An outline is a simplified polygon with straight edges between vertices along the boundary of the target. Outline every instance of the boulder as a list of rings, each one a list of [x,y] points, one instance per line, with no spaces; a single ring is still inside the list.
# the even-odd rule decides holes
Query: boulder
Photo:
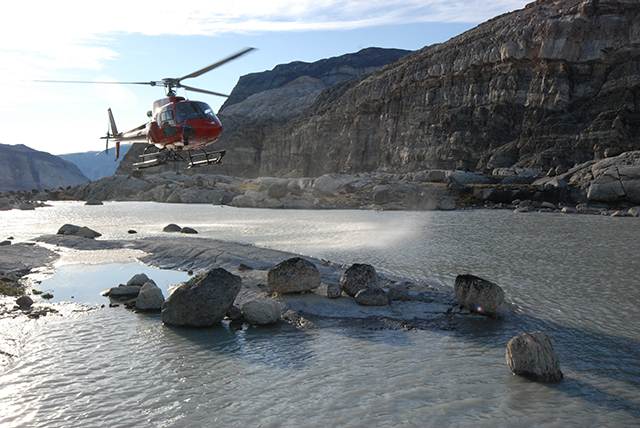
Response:
[[[169,224],[163,228],[163,232],[179,232],[183,229],[181,227],[175,224]]]
[[[446,211],[455,210],[456,207],[456,203],[450,198],[444,198],[438,202],[438,209],[441,210]]]
[[[461,305],[473,312],[489,316],[494,314],[498,308],[504,301],[504,291],[496,284],[478,277],[466,274],[456,276],[454,289],[457,299]]]
[[[107,290],[102,292],[101,295],[119,300],[123,300],[123,298],[130,299],[137,297],[140,291],[141,287],[140,285],[135,285],[129,286],[120,284],[118,287],[113,287]]]
[[[534,331],[536,332],[522,333],[512,338],[509,342],[506,349],[506,357],[507,363],[511,371],[515,375],[520,375],[535,381],[552,382],[557,382],[563,379],[558,358],[554,350],[550,339],[547,334],[541,331]]]
[[[164,301],[165,300],[161,289],[153,282],[149,281],[142,286],[136,300],[135,306],[137,310],[144,311],[159,311],[161,308]]]
[[[28,307],[32,306],[34,302],[33,301],[29,296],[23,295],[16,299],[16,304],[22,308]]]
[[[361,290],[369,288],[379,287],[379,280],[374,267],[367,264],[354,264],[349,268],[347,269],[341,278],[340,285],[343,291],[349,296],[354,297]]]
[[[147,275],[143,273],[142,273],[134,275],[131,279],[130,277],[129,281],[125,284],[128,286],[142,286],[148,282],[154,282],[149,279]]]
[[[62,235],[75,235],[78,231],[81,228],[78,226],[69,224],[65,224],[57,230],[57,234]]]
[[[194,229],[190,227],[183,227],[180,231],[180,233],[189,234],[197,234],[198,232]]]
[[[387,294],[390,301],[410,301],[411,297],[406,283],[402,282],[404,283],[394,284],[389,287]]]
[[[260,298],[259,299],[253,300],[246,303],[242,306],[242,312],[246,321],[254,325],[263,325],[277,322],[280,318],[282,310],[280,303],[272,299]]]
[[[295,257],[284,261],[269,270],[267,276],[267,283],[269,291],[283,294],[290,293],[309,291],[313,290],[319,287],[321,283],[321,276],[316,266],[312,263],[299,257]]]
[[[373,287],[371,288],[366,288],[359,291],[355,296],[355,300],[359,305],[368,306],[385,306],[389,304],[389,298],[386,292],[382,288],[378,287]]]
[[[102,236],[101,234],[85,226],[80,228],[79,228],[76,234],[74,235],[78,236],[91,239]]]
[[[269,186],[268,191],[268,195],[270,198],[279,199],[285,196],[289,193],[288,182],[287,180],[278,180]]]
[[[342,289],[339,283],[330,283],[327,287],[327,297],[331,299],[335,299],[341,297],[342,293]]]
[[[220,322],[231,307],[241,287],[242,282],[241,278],[221,268],[211,270],[205,274],[199,275],[180,285],[165,301],[162,306],[161,315],[163,323],[177,326],[200,327],[210,326]]]

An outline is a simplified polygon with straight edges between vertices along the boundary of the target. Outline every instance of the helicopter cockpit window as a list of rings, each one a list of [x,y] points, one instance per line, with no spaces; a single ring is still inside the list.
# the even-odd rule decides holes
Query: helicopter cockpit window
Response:
[[[175,121],[173,111],[170,107],[162,110],[159,116],[159,125],[162,126],[175,125]]]
[[[213,111],[209,105],[205,103],[201,102],[197,102],[199,103],[196,103],[205,116],[205,117],[215,119],[216,117]]]
[[[212,110],[206,103],[198,102],[186,102],[188,103],[183,103],[176,106],[176,110],[177,122],[181,123],[187,120],[193,119],[216,118]]]

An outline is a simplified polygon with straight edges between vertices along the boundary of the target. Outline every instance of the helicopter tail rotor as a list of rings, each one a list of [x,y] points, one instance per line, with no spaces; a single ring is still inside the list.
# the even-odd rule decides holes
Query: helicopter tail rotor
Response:
[[[106,137],[106,147],[105,151],[107,155],[108,153],[109,138],[113,138],[119,135],[113,114],[111,108],[108,108],[109,125],[108,130]],[[116,156],[114,161],[117,161],[119,157],[120,147],[120,141],[116,140],[115,144],[116,152]]]

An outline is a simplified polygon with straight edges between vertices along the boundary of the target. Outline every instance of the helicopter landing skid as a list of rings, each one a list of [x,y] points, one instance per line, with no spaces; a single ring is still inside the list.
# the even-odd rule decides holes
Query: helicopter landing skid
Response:
[[[192,154],[191,151],[187,152],[189,157],[189,161],[188,170],[194,167],[212,165],[220,163],[222,158],[225,156],[226,152],[225,150],[219,151],[206,152],[205,150],[201,150],[201,153]]]
[[[137,169],[141,169],[158,166],[163,164],[170,160],[179,160],[183,161],[186,160],[176,153],[171,152],[164,150],[155,152],[140,154],[139,156],[143,161],[135,163],[132,166]]]

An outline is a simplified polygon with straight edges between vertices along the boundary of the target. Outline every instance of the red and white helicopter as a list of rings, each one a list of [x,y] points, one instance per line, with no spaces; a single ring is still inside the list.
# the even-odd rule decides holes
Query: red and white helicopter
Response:
[[[249,52],[255,48],[247,48],[235,54],[199,70],[179,78],[165,78],[160,81],[138,82],[39,81],[43,82],[78,83],[131,84],[157,86],[164,86],[167,90],[166,97],[155,101],[151,110],[147,112],[148,122],[138,127],[125,132],[118,132],[111,109],[108,109],[109,128],[106,136],[101,138],[106,139],[107,151],[110,140],[115,142],[116,150],[116,161],[119,157],[119,147],[121,142],[145,142],[149,144],[141,156],[142,160],[132,165],[138,169],[161,165],[168,161],[188,161],[188,168],[219,163],[226,152],[222,150],[216,151],[208,151],[204,149],[219,139],[222,131],[221,123],[209,105],[201,101],[189,100],[176,95],[174,89],[183,88],[190,91],[219,96],[227,97],[228,95],[184,85],[180,82],[186,79],[197,77],[241,56]],[[187,157],[182,156],[186,153]]]

